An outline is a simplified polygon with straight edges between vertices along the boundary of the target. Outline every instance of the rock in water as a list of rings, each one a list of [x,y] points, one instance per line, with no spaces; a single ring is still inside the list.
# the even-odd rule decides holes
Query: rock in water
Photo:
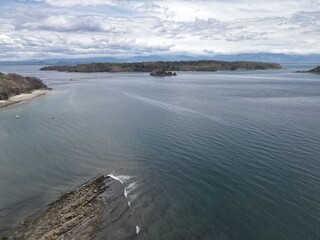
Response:
[[[163,70],[155,70],[151,72],[150,75],[153,76],[163,76],[161,77],[168,76],[175,76],[177,75],[176,72],[167,71]]]

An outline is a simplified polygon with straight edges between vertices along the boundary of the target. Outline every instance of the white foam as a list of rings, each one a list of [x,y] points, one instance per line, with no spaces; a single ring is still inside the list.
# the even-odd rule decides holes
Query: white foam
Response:
[[[132,201],[133,201],[137,198],[138,194],[134,194],[134,195],[128,197],[128,202],[131,206]]]
[[[128,201],[128,206],[131,207],[131,203],[136,197],[135,195],[131,197],[128,196],[130,192],[137,188],[138,186],[137,182],[133,182],[128,185],[128,186],[124,188],[124,195],[125,197]],[[108,176],[118,181],[122,184],[124,185],[133,177],[128,175],[119,175],[109,174]]]
[[[137,182],[134,182],[130,184],[124,189],[124,194],[127,199],[129,193],[136,189],[138,186]]]
[[[130,191],[131,191],[137,188],[138,186],[137,182],[134,182],[130,184],[129,183],[128,187],[125,188],[128,189]]]
[[[124,189],[124,195],[127,199],[128,197],[128,193],[126,189]]]
[[[137,224],[136,227],[136,234],[138,235],[141,229]]]
[[[109,174],[108,176],[118,181],[123,184],[127,182],[128,180],[132,178],[132,176],[124,175],[117,175],[117,176],[113,174]]]

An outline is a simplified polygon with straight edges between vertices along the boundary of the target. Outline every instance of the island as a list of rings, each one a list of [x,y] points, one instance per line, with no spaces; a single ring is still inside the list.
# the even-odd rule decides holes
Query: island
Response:
[[[239,61],[235,62],[218,61],[210,60],[202,60],[198,61],[166,61],[144,62],[122,63],[94,63],[73,65],[57,66],[47,66],[40,69],[46,71],[53,71],[76,72],[83,72],[87,73],[94,72],[149,72],[151,73],[155,71],[160,72],[190,71],[225,71],[248,70],[262,70],[277,69],[281,69],[281,65],[276,63],[254,62]],[[151,76],[158,76],[158,74],[154,74],[156,75]]]
[[[24,77],[20,75],[11,73],[9,74],[4,74],[0,72],[0,108],[6,107],[16,103],[24,101],[44,94],[47,90],[51,90],[41,79],[33,77]]]

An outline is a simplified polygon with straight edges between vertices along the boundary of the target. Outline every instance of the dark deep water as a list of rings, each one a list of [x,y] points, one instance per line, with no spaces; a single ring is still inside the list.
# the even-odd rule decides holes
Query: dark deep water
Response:
[[[136,239],[156,239],[299,240],[303,239],[314,240],[320,239],[320,75],[292,73],[299,68],[291,66],[287,70],[273,71],[199,73],[181,73],[175,78],[153,78],[145,74],[76,73],[44,72],[38,71],[39,66],[1,66],[0,72],[13,72],[42,78],[54,90],[46,96],[0,111],[0,222],[2,226],[14,222],[38,209],[59,196],[61,192],[71,189],[99,173],[112,173],[123,182],[130,205],[131,218],[121,218],[102,235],[100,239],[123,239],[128,228],[134,232],[137,224],[141,229]],[[21,119],[14,119],[18,113]],[[301,67],[307,69],[315,66]]]

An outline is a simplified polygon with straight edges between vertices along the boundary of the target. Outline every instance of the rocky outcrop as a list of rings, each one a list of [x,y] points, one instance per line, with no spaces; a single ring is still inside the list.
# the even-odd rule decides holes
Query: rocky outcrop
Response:
[[[52,203],[48,209],[41,213],[36,217],[32,217],[22,222],[20,227],[14,234],[13,239],[20,240],[55,240],[66,239],[89,240],[94,239],[97,233],[104,227],[108,224],[108,220],[112,222],[129,209],[123,194],[123,189],[120,183],[110,177],[101,175],[94,179],[83,185],[74,191],[62,195],[60,199]],[[114,203],[117,204],[118,213],[115,209]],[[106,215],[107,211],[112,211],[112,214]],[[105,195],[105,200],[101,195]]]
[[[296,73],[313,73],[320,74],[320,66],[317,67],[310,70],[304,71],[296,71]]]
[[[163,77],[168,76],[177,76],[176,72],[167,71],[163,70],[155,70],[151,72],[150,75],[153,76],[159,76]]]
[[[318,73],[319,75],[320,71],[320,66],[319,66],[315,68],[308,71],[308,72],[313,73]]]
[[[37,78],[33,77],[24,77],[20,75],[16,74],[6,74],[0,73],[0,100],[6,100],[8,99],[12,96],[19,95],[25,93],[30,93],[34,90],[45,89],[49,89],[46,84],[43,83],[43,81]]]
[[[71,72],[152,72],[160,69],[164,71],[216,71],[225,70],[229,71],[240,70],[258,70],[277,69],[281,69],[281,65],[275,63],[253,62],[243,62],[245,61],[233,62],[218,61],[208,60],[204,60],[200,61],[168,61],[146,62],[124,63],[98,63],[82,64],[71,66],[50,66],[41,68],[40,70],[51,70]]]

